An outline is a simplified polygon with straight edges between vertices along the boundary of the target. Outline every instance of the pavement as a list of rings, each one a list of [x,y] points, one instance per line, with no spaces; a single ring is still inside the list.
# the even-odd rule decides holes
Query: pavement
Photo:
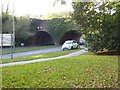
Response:
[[[11,58],[11,55],[13,55],[13,58],[18,57],[24,56],[28,56],[38,54],[50,52],[53,52],[62,50],[61,47],[54,47],[56,48],[51,48],[39,50],[28,51],[26,52],[21,52],[10,54],[3,54],[2,57],[3,60],[9,58]]]
[[[66,58],[76,56],[83,54],[87,52],[87,50],[85,49],[88,49],[83,47],[83,49],[79,51],[65,55],[52,58],[49,58],[37,59],[29,61],[26,61],[14,62],[2,64],[0,64],[0,67],[10,66],[19,65],[27,64],[39,62],[44,61],[52,60],[56,60],[62,58]]]

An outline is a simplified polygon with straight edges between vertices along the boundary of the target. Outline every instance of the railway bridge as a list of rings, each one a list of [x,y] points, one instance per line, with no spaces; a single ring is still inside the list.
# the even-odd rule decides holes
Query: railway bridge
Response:
[[[82,34],[80,33],[76,30],[72,30],[68,31],[65,33],[64,32],[64,36],[63,34],[59,42],[60,43],[55,43],[58,41],[55,41],[53,36],[48,32],[48,29],[47,20],[41,20],[41,22],[38,26],[38,28],[37,26],[38,30],[32,39],[30,37],[30,42],[31,40],[30,44],[33,45],[38,45],[36,46],[45,45],[51,45],[58,44],[62,44],[67,40],[73,40],[73,39],[77,41],[79,44],[80,38]]]

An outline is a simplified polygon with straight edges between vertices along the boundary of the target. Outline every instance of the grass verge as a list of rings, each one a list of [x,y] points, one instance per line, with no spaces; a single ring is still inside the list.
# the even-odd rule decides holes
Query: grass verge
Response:
[[[22,65],[15,66],[3,67],[2,72],[3,77],[2,80],[2,87],[5,88],[118,88],[118,57],[116,56],[101,56],[86,54],[88,55],[84,54],[86,55],[82,55],[68,58],[60,59],[49,61],[42,62],[30,64]]]
[[[70,50],[62,51],[52,52],[41,54],[34,55],[30,56],[26,56],[10,59],[12,58],[7,59],[3,59],[2,62],[3,63],[16,62],[23,61],[27,61],[35,59],[48,58],[50,58],[64,55],[77,51],[81,50],[79,49],[73,49],[75,50]]]

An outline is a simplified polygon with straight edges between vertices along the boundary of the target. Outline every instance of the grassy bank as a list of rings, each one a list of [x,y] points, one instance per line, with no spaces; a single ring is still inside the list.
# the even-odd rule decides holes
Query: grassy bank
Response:
[[[56,60],[41,62],[32,64],[22,65],[6,67],[3,67],[2,72],[3,77],[2,82],[2,87],[7,88],[117,88],[118,78],[118,57],[116,56],[103,56],[91,55],[89,52],[88,54],[77,56],[69,58],[60,59]]]

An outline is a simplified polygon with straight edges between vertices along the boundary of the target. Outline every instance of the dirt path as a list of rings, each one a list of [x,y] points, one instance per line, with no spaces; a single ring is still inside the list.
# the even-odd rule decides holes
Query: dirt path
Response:
[[[52,60],[56,60],[61,58],[65,58],[69,57],[76,56],[83,54],[87,52],[86,50],[82,49],[82,50],[72,53],[65,55],[52,58],[47,58],[41,59],[37,59],[29,61],[26,61],[14,62],[4,64],[0,64],[0,67],[8,66],[19,65],[28,64],[38,62]]]

